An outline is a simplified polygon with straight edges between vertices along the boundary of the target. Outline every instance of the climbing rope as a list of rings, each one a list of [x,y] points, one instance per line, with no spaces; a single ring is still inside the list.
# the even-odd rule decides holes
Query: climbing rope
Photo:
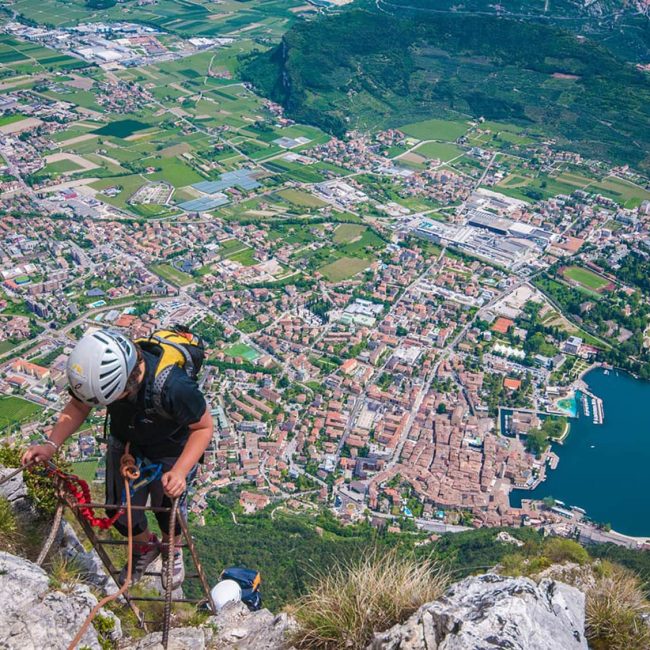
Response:
[[[37,460],[33,460],[21,466],[0,479],[0,486],[9,481],[16,476],[25,470],[28,469],[37,463]]]
[[[42,548],[36,561],[37,566],[41,566],[46,558],[55,539],[61,525],[64,507],[63,502],[58,503],[52,526],[49,534]]]
[[[176,523],[178,503],[178,498],[174,498],[172,503],[169,521],[168,532],[167,553],[166,576],[165,602],[163,619],[164,623],[162,634],[162,642],[163,648],[167,648],[169,632],[172,601],[173,583],[175,542],[176,534]]]
[[[128,531],[127,544],[127,575],[121,587],[116,593],[107,596],[100,600],[91,611],[69,646],[67,650],[75,650],[81,639],[96,616],[102,607],[124,594],[130,586],[132,575],[133,538],[130,482],[139,478],[139,471],[135,459],[129,452],[129,444],[127,443],[120,465],[120,472],[123,478],[126,504],[127,526]]]

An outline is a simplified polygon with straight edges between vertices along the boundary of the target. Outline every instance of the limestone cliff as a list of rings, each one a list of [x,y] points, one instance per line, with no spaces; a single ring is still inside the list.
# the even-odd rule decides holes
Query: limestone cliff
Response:
[[[579,650],[587,648],[584,632],[584,594],[577,589],[551,579],[544,579],[538,583],[526,578],[512,578],[491,574],[468,578],[451,586],[440,600],[424,605],[405,622],[375,636],[368,650],[477,650],[489,647],[509,648],[513,650]],[[27,560],[7,553],[0,553],[0,645],[3,650],[64,650],[97,600],[86,585],[53,588],[45,571]],[[267,610],[251,613],[241,603],[228,607],[201,627],[173,629],[168,648],[178,650],[203,650],[211,648],[234,650],[279,650],[291,647],[291,629],[294,623],[286,614],[274,615]],[[119,647],[134,650],[154,650],[162,647],[159,632],[138,640],[120,639]],[[83,640],[83,647],[99,650],[101,646],[96,632],[91,629]],[[121,636],[119,623],[113,627],[112,637],[116,642]]]

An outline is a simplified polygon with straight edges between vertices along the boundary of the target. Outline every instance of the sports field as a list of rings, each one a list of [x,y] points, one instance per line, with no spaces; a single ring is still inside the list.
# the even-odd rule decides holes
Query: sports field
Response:
[[[563,269],[562,273],[565,278],[573,281],[588,289],[596,291],[601,291],[608,286],[609,281],[593,272],[584,268],[576,266],[571,266]]]
[[[37,415],[42,411],[41,407],[21,398],[10,396],[0,397],[0,429],[31,419]]]
[[[242,343],[238,343],[224,350],[225,354],[234,357],[239,357],[244,359],[250,362],[254,361],[260,356],[254,349],[247,345]]]
[[[443,161],[448,161],[461,155],[464,153],[462,149],[454,144],[434,142],[431,142],[420,145],[414,152],[429,159],[437,159]]]

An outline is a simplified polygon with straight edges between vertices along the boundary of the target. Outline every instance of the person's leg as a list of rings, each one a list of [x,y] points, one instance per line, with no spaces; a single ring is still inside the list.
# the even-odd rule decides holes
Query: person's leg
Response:
[[[162,579],[163,587],[166,587],[167,577],[168,547],[170,534],[174,534],[174,545],[180,544],[182,540],[181,528],[177,517],[174,532],[170,531],[170,525],[171,511],[156,513],[156,517],[162,533],[161,549],[163,562]],[[174,565],[172,571],[172,585],[174,589],[180,587],[185,576],[182,547],[176,546],[174,553]],[[152,505],[155,501],[162,507],[171,509],[173,501],[164,493],[161,482],[152,483],[151,497]],[[178,501],[178,516],[187,517],[187,499],[188,491],[196,474],[197,466],[187,476],[187,488]]]
[[[135,583],[141,579],[147,568],[160,554],[159,539],[149,530],[145,512],[139,509],[132,511],[132,523],[131,530],[133,537],[132,569],[131,584]],[[120,507],[123,503],[124,481],[120,473],[120,462],[124,449],[121,443],[109,437],[109,442],[106,460],[106,503]],[[148,498],[148,490],[145,486],[133,494],[131,501],[132,505],[142,506],[146,505]],[[115,522],[114,526],[124,537],[128,536],[128,519],[125,512]],[[124,565],[117,580],[121,585],[126,580],[128,565]],[[116,512],[117,508],[105,510],[109,516]]]

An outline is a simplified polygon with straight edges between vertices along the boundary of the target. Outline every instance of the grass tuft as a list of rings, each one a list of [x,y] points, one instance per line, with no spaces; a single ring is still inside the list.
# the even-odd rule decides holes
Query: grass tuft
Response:
[[[308,594],[300,598],[292,612],[298,624],[293,642],[300,648],[316,648],[324,650],[332,650],[342,648],[358,649],[366,647],[375,632],[383,631],[398,623],[402,622],[424,604],[440,597],[450,582],[447,573],[431,562],[418,560],[412,557],[401,557],[394,551],[382,554],[375,550],[359,560],[336,566],[327,573],[317,577]]]
[[[630,571],[620,566],[604,562],[595,586],[587,593],[586,612],[586,635],[592,650],[630,650],[650,647],[650,627],[645,620],[650,613],[650,606],[642,589],[639,579]]]
[[[18,523],[16,517],[8,500],[4,498],[0,498],[0,550],[10,552],[14,551],[18,535]]]

